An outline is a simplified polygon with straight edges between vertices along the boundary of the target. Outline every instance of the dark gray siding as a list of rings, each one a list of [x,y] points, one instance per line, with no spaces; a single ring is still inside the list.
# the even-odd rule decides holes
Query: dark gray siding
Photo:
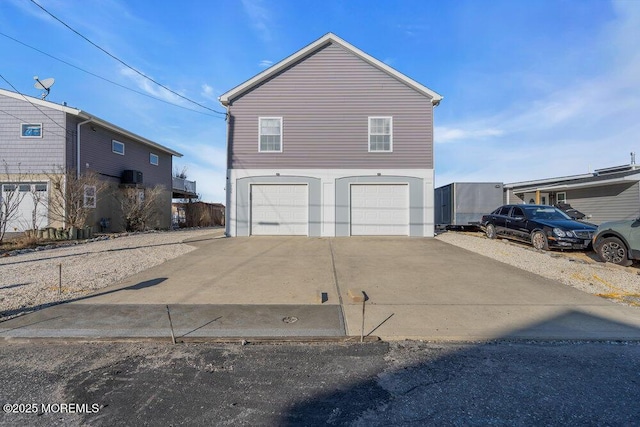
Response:
[[[89,169],[106,176],[120,178],[123,171],[128,169],[142,171],[145,186],[163,185],[167,189],[172,189],[172,156],[154,149],[146,145],[92,123],[88,123],[81,126],[80,130],[81,140],[81,149],[80,173],[86,172],[88,163]],[[75,169],[76,165],[76,145],[75,142],[69,150],[68,167]],[[125,144],[125,155],[120,155],[112,152],[112,143],[114,139]],[[69,116],[69,125],[75,135],[77,123],[84,121],[76,117]],[[149,159],[150,152],[159,155],[159,166],[151,165]]]
[[[0,172],[5,173],[3,161],[7,163],[10,173],[17,173],[18,169],[24,173],[41,173],[51,171],[54,166],[64,166],[64,147],[67,136],[65,125],[65,113],[39,105],[37,108],[28,102],[0,95]],[[42,123],[42,138],[21,138],[21,123]]]
[[[153,228],[170,228],[171,221],[172,156],[93,123],[87,123],[80,127],[81,144],[80,151],[80,173],[90,170],[96,172],[111,184],[109,189],[104,191],[98,198],[98,206],[89,222],[98,230],[100,218],[105,217],[111,219],[111,225],[107,231],[122,231],[124,227],[118,206],[113,196],[113,192],[117,191],[123,171],[128,169],[141,171],[143,175],[143,186],[149,188],[159,184],[166,188],[161,201],[161,209],[158,213],[158,223],[148,225]],[[85,120],[74,116],[68,116],[68,123],[69,129],[73,129],[74,141],[68,148],[68,167],[75,170],[77,155],[77,145],[75,141],[76,125]],[[112,143],[114,139],[125,144],[125,155],[120,155],[112,152]],[[150,164],[149,157],[150,152],[159,155],[159,166]]]
[[[612,185],[582,189],[567,190],[567,202],[574,208],[590,216],[587,220],[596,224],[607,221],[618,220],[625,220],[637,218],[640,214],[640,184],[637,182],[633,183]]]
[[[295,64],[239,98],[231,100],[229,137],[231,142],[228,161],[231,168],[433,168],[432,106],[431,100],[337,45],[330,44]],[[393,153],[368,153],[368,116],[393,116]],[[258,119],[261,115],[283,117],[283,153],[258,153]]]

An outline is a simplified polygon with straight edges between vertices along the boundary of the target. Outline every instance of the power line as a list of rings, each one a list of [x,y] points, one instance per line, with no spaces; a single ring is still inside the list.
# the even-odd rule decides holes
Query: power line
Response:
[[[137,90],[133,89],[84,69],[66,61],[56,57],[35,47],[31,46],[4,33],[0,32],[1,35],[15,42],[51,58],[71,67],[81,71],[127,90],[176,107],[212,117],[218,117],[211,114],[186,107],[176,104]]]
[[[226,116],[226,113],[215,110],[197,102],[176,92],[136,69],[98,45],[76,30],[54,15],[34,0],[29,0],[54,19],[82,38],[89,43],[126,67],[130,69],[139,75],[177,96],[200,107],[221,115]]]
[[[65,127],[61,125],[55,120],[48,115],[28,98],[28,97],[18,91],[18,89],[1,74],[0,73],[0,78],[6,82],[7,84],[13,88],[15,92],[22,96],[26,101],[39,111],[56,125],[65,131],[65,134],[72,134],[72,132],[70,131]]]

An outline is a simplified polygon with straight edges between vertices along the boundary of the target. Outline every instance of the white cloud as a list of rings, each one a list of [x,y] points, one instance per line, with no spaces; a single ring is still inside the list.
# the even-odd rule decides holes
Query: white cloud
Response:
[[[484,139],[490,137],[495,137],[503,135],[504,131],[492,128],[482,129],[467,129],[443,127],[435,127],[434,131],[435,135],[435,143],[444,143],[459,140],[465,140]]]
[[[202,91],[201,92],[201,96],[208,99],[215,100],[217,101],[218,97],[217,98],[216,92],[213,87],[205,83],[201,86]]]
[[[272,40],[271,28],[272,24],[271,12],[264,4],[263,0],[241,0],[245,11],[249,17],[251,25],[255,28],[263,41],[268,42]]]
[[[168,102],[181,105],[187,104],[183,98],[157,85],[148,79],[128,68],[122,67],[120,69],[120,74],[128,78],[135,83],[138,88],[150,95]],[[181,92],[175,91],[177,93]]]
[[[265,60],[267,59],[260,61],[259,66],[260,67],[267,68],[273,65],[274,62],[270,60]]]
[[[617,18],[601,29],[594,46],[588,46],[595,56],[584,63],[578,62],[575,67],[589,67],[593,58],[598,58],[598,67],[587,68],[580,78],[561,85],[550,77],[539,97],[531,99],[514,99],[512,104],[494,114],[476,114],[463,120],[448,121],[435,129],[436,151],[436,172],[437,186],[456,181],[495,181],[512,182],[586,173],[595,169],[630,163],[630,151],[640,152],[640,62],[640,31],[640,2],[613,2]]]

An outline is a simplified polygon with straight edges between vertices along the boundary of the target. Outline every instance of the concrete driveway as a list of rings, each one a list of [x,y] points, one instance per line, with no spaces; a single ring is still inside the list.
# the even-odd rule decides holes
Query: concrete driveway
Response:
[[[589,339],[640,340],[640,309],[619,305],[434,239],[377,237],[353,238],[254,237],[248,238],[212,237],[190,242],[197,250],[130,277],[124,281],[82,300],[44,310],[0,324],[0,336],[166,336],[168,329],[166,306],[170,306],[175,333],[179,337],[342,336],[376,335],[386,339],[464,340],[511,339]],[[363,304],[354,300],[363,290],[367,296],[363,317]]]

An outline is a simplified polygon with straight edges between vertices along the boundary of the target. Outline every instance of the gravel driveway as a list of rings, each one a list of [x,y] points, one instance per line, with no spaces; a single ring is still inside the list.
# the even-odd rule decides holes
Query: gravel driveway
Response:
[[[442,241],[472,251],[519,268],[562,283],[588,293],[604,297],[623,304],[640,307],[640,270],[637,266],[623,267],[598,261],[594,252],[571,251],[567,252],[555,251],[539,251],[530,246],[509,241],[504,239],[492,240],[485,237],[483,233],[446,232],[436,238]]]
[[[0,319],[6,319],[56,302],[76,299],[121,280],[129,276],[194,250],[193,246],[182,243],[186,240],[215,234],[222,235],[222,229],[190,230],[136,234],[48,250],[32,252],[0,258]],[[439,240],[469,250],[596,295],[600,295],[623,304],[640,306],[640,276],[638,267],[624,268],[597,262],[583,253],[539,252],[530,247],[499,240],[489,240],[479,233],[460,233],[448,232],[437,236]],[[62,292],[59,291],[59,265],[62,269]]]
[[[5,319],[56,302],[80,298],[94,291],[108,286],[127,277],[192,251],[196,247],[183,243],[186,240],[214,234],[222,235],[223,229],[203,229],[162,232],[154,232],[113,237],[106,240],[101,240],[41,251],[29,252],[0,258],[0,319]],[[62,293],[59,289],[60,264],[62,272]]]

